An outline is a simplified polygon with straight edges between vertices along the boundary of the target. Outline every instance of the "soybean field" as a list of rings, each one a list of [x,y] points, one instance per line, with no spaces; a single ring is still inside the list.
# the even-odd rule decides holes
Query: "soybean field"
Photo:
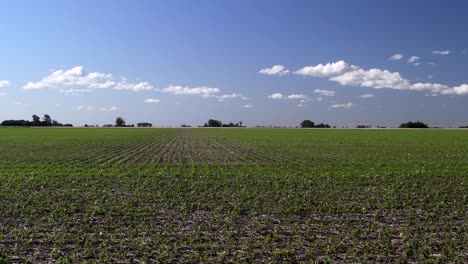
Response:
[[[0,263],[191,263],[195,262],[212,263],[301,263],[396,263],[468,263],[468,130],[428,129],[424,130],[386,129],[342,129],[154,128],[148,129],[126,128],[1,128],[0,133]]]

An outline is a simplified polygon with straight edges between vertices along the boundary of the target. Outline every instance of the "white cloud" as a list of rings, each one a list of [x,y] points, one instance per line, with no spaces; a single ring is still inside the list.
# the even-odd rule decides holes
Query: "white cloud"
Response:
[[[271,99],[282,99],[283,97],[284,96],[280,93],[275,93],[271,95],[268,97]]]
[[[433,77],[433,75],[427,75],[427,78],[432,79]]]
[[[324,98],[320,97],[315,100],[320,103],[321,101],[322,103],[323,99]]]
[[[291,99],[307,99],[307,97],[303,94],[292,94],[287,96],[284,98]]]
[[[346,104],[336,104],[331,106],[331,108],[343,108],[348,109],[354,106],[353,105],[352,103],[348,103]]]
[[[241,107],[245,108],[253,108],[254,106],[249,104],[247,104]]]
[[[10,86],[11,84],[9,81],[5,80],[0,80],[0,88],[2,88]]]
[[[303,107],[303,104],[299,104],[296,106],[300,107]]]
[[[115,81],[107,80],[107,81],[100,83],[93,83],[89,85],[89,88],[100,89],[110,88],[116,85],[116,83]]]
[[[91,106],[86,106],[88,107],[83,106],[79,106],[75,109],[80,110],[92,110],[95,109]]]
[[[322,96],[335,96],[335,91],[326,90],[316,89],[315,88],[314,93],[316,93]]]
[[[117,90],[130,90],[134,91],[153,90],[154,88],[147,82],[143,82],[135,83],[127,82],[125,78],[119,81],[114,81],[112,74],[110,74],[95,72],[87,73],[81,65],[68,70],[58,70],[45,77],[41,80],[36,82],[28,82],[23,88],[29,90],[38,89],[53,88],[66,86],[83,87],[91,89],[102,89],[109,88]]]
[[[101,83],[99,82],[103,80],[112,78],[112,74],[106,74],[94,72],[89,74],[85,72],[84,68],[81,66],[77,66],[69,70],[59,70],[54,72],[40,81],[36,82],[28,82],[24,88],[27,89],[41,89],[45,88],[61,86],[61,85],[68,86],[84,86],[88,87],[94,84]]]
[[[393,61],[400,60],[405,56],[402,54],[396,54],[388,58],[389,61]]]
[[[376,96],[372,94],[371,94],[364,94],[359,97],[364,98],[372,98]]]
[[[434,50],[433,49],[432,54],[439,55],[446,55],[450,54],[450,50]]]
[[[289,74],[289,70],[286,70],[284,66],[282,65],[274,65],[273,67],[269,68],[265,68],[260,70],[259,73],[265,74],[268,75],[285,75]]]
[[[399,72],[392,72],[380,69],[373,69],[365,70],[357,66],[348,64],[342,61],[333,63],[329,63],[325,65],[321,64],[314,66],[308,66],[304,68],[313,69],[324,69],[328,64],[330,69],[334,68],[339,70],[315,71],[309,71],[318,73],[310,74],[310,76],[314,76],[327,78],[331,81],[337,82],[344,86],[358,86],[379,89],[385,88],[402,90],[425,91],[429,91],[433,93],[450,94],[459,94],[457,95],[468,94],[463,85],[452,88],[446,85],[434,83],[417,83],[413,84],[408,80],[402,77]],[[337,65],[342,65],[342,67],[335,66]],[[336,65],[333,67],[329,66],[331,65]],[[338,71],[341,73],[337,75]]]
[[[386,70],[375,69],[365,70],[359,68],[339,76],[334,77],[329,80],[335,81],[343,85],[360,86],[367,87],[380,88],[384,88],[391,87],[397,89],[403,89],[408,86],[409,86],[409,82],[400,76],[399,72],[390,72]]]
[[[468,84],[463,84],[463,85],[455,87],[452,89],[458,94],[468,94]]]
[[[189,87],[177,86],[172,85],[168,87],[161,90],[161,91],[178,95],[196,95],[206,97],[211,96],[221,91],[217,88],[202,87],[190,88]]]
[[[226,99],[236,99],[238,98],[243,100],[247,100],[248,98],[240,94],[234,93],[230,94],[225,94],[220,96],[216,96],[217,99],[218,97],[218,101],[224,101]]]
[[[114,106],[112,106],[108,108],[104,107],[101,107],[100,110],[103,111],[110,112],[119,110],[118,109],[118,107]]]
[[[8,94],[3,92],[1,94],[0,92],[0,96],[6,96]]]
[[[280,93],[275,93],[269,96],[270,99],[304,99],[302,100],[307,99],[307,96],[303,94],[293,94],[286,96]]]
[[[319,64],[315,66],[307,66],[301,69],[296,71],[295,74],[306,76],[319,77],[328,77],[333,76],[340,75],[352,69],[354,66],[350,65],[345,62],[341,60],[341,61],[336,62],[332,63],[328,63],[324,65],[323,64]]]
[[[409,63],[415,63],[420,60],[420,57],[416,56],[412,56],[406,61]]]
[[[159,103],[160,101],[160,99],[150,98],[146,99],[145,98],[144,103]]]
[[[154,87],[150,84],[147,82],[143,82],[135,83],[127,82],[126,79],[124,79],[114,84],[115,85],[111,88],[117,90],[122,90],[141,91],[149,91],[154,89]]]

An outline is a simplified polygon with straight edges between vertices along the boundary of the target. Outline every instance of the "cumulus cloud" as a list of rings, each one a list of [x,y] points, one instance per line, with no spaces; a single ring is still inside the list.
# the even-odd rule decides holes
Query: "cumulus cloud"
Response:
[[[112,106],[107,108],[105,107],[101,107],[100,110],[103,111],[110,112],[117,111],[118,109],[118,107],[116,106]]]
[[[342,75],[331,78],[330,80],[337,82],[345,86],[349,85],[352,86],[358,86],[378,88],[384,88],[391,87],[397,89],[403,89],[409,85],[409,81],[401,77],[401,75],[397,72],[390,72],[386,70],[374,69],[367,70],[359,69],[355,69],[355,70],[345,73]]]
[[[331,108],[343,108],[348,109],[354,106],[353,105],[352,103],[348,103],[346,104],[336,104],[331,106]]]
[[[194,88],[179,86],[170,85],[169,87],[160,90],[160,91],[168,93],[170,93],[178,95],[196,95],[206,97],[211,96],[221,91],[217,88],[203,87],[196,87]]]
[[[372,98],[376,96],[372,94],[371,94],[364,94],[359,96],[362,98]]]
[[[144,103],[159,103],[160,101],[160,99],[150,98],[146,99],[145,98]]]
[[[269,68],[265,68],[260,70],[259,73],[265,74],[268,75],[285,75],[289,74],[289,70],[286,70],[284,66],[282,65],[274,65],[273,67]]]
[[[284,96],[280,93],[275,93],[271,95],[268,97],[271,99],[282,99],[283,97]]]
[[[303,94],[294,94],[288,95],[286,96],[280,93],[275,93],[269,96],[270,99],[304,99],[302,100],[307,99],[307,96]]]
[[[415,56],[411,56],[407,61],[407,62],[412,63],[417,62],[420,58],[421,57]]]
[[[333,63],[321,64],[314,66],[307,66],[295,72],[302,75],[326,78],[331,81],[337,82],[344,86],[358,86],[379,89],[387,88],[390,89],[406,90],[421,91],[429,91],[433,93],[450,94],[456,94],[460,95],[468,93],[463,87],[463,85],[452,88],[446,85],[435,83],[413,83],[401,76],[399,72],[391,72],[387,70],[377,69],[377,68],[366,70],[354,65],[351,65],[343,61],[339,61]],[[407,61],[412,61],[413,63],[419,59],[419,57],[413,56],[417,59],[411,58]]]
[[[450,90],[444,90],[440,93],[445,94],[450,94],[467,95],[468,93],[468,84],[462,84],[462,85],[455,87],[454,87]]]
[[[388,58],[389,61],[395,61],[400,60],[405,56],[402,54],[396,54]]]
[[[241,106],[244,108],[252,108],[255,106],[248,104]]]
[[[245,96],[244,96],[241,94],[235,93],[231,93],[233,94],[225,94],[220,96],[216,96],[217,99],[218,97],[218,101],[224,101],[226,99],[239,99],[246,100],[249,98]]]
[[[125,78],[123,78],[119,81],[115,81],[111,73],[110,74],[95,72],[87,73],[81,65],[68,70],[58,70],[45,77],[39,81],[35,82],[28,82],[23,89],[30,90],[61,87],[66,86],[83,87],[91,89],[102,89],[109,88],[117,90],[130,90],[134,91],[151,90],[155,89],[147,82],[143,82],[135,83],[127,82]]]
[[[433,49],[432,54],[439,55],[446,55],[450,54],[450,50],[434,50]]]
[[[285,97],[287,99],[307,99],[307,97],[303,94],[292,94]]]
[[[3,92],[2,92],[1,91],[0,96],[6,96],[8,94]]]
[[[112,86],[112,89],[118,90],[122,90],[141,91],[149,91],[154,89],[154,87],[150,84],[147,82],[141,82],[137,83],[127,82],[126,79],[124,79],[116,83]]]
[[[314,93],[316,93],[322,96],[335,96],[335,91],[325,90],[320,89],[316,89],[315,88]]]
[[[323,98],[321,97],[317,98],[316,97],[316,101],[320,103],[321,102],[323,101]]]
[[[0,88],[2,88],[10,86],[11,84],[9,81],[5,80],[0,80]]]
[[[303,107],[303,104],[298,104],[297,107]]]
[[[323,64],[319,64],[315,66],[307,66],[303,68],[296,71],[295,74],[306,76],[319,77],[328,77],[333,76],[340,75],[352,69],[354,66],[350,65],[342,60],[337,62],[332,63],[328,63],[324,65]]]

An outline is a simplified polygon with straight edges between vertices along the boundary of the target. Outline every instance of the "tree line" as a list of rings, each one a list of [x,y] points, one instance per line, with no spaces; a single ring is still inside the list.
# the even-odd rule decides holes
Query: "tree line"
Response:
[[[222,121],[213,119],[209,119],[207,123],[203,123],[205,124],[201,127],[246,127],[242,125],[242,121],[235,123],[232,122],[224,124],[223,125]]]
[[[42,119],[38,116],[37,115],[33,115],[31,121],[27,120],[4,120],[0,125],[3,126],[12,126],[29,127],[34,126],[40,127],[38,126],[48,127],[52,126],[59,127],[73,127],[73,125],[71,124],[64,124],[60,123],[57,121],[52,119],[50,115],[46,114],[45,114]]]
[[[301,128],[330,128],[332,127],[328,124],[321,123],[316,125],[315,122],[314,122],[310,120],[305,120],[301,122],[300,125]]]
[[[46,127],[73,127],[73,124],[62,124],[57,121],[52,119],[50,115],[45,114],[42,119],[37,115],[33,115],[31,121],[27,120],[4,120],[0,125],[1,126],[33,127],[39,126]],[[227,123],[223,123],[222,121],[214,119],[209,119],[204,125],[198,127],[244,127],[242,121],[235,123],[231,122]],[[310,120],[304,120],[299,124],[301,128],[330,128],[332,127],[328,124],[321,123],[317,124]],[[429,125],[423,122],[419,121],[408,121],[410,122],[403,123],[398,126],[398,128],[429,128]],[[125,119],[121,117],[117,117],[115,121],[115,125],[107,124],[102,127],[135,127],[135,124],[127,125]],[[152,127],[153,125],[147,122],[140,122],[142,123],[137,123],[137,127]],[[355,128],[371,128],[371,125],[359,125]],[[468,128],[468,126],[461,126],[458,128]],[[85,125],[85,127],[99,127],[97,126],[91,126]],[[183,125],[180,127],[191,127],[188,125]],[[386,128],[381,126],[377,126],[377,128]],[[333,128],[337,128],[334,125]]]

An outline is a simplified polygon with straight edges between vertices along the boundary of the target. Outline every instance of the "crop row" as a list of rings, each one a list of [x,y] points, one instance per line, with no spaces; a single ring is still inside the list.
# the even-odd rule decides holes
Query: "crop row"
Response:
[[[237,142],[231,141],[221,137],[206,137],[186,134],[170,134],[134,139],[116,140],[112,142],[89,142],[83,145],[77,144],[42,146],[41,150],[26,146],[21,146],[0,162],[14,164],[40,164],[45,166],[57,164],[70,165],[102,165],[106,166],[121,165],[166,166],[178,165],[187,166],[195,164],[211,164],[215,165],[232,164],[273,164],[290,163],[294,161],[285,157]]]

